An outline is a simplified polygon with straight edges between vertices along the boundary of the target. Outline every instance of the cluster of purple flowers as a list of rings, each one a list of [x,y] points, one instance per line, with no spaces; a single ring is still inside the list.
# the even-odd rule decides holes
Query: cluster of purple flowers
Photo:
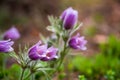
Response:
[[[12,52],[14,49],[13,50],[12,45],[15,43],[11,40],[16,40],[20,38],[20,34],[18,30],[14,27],[11,28],[4,33],[3,36],[3,40],[0,40],[0,52],[9,53],[7,52]]]
[[[53,32],[54,32],[55,37],[54,39],[52,38],[45,39],[42,41],[46,43],[43,43],[40,41],[36,43],[36,44],[31,47],[26,51],[26,47],[25,46],[25,50],[21,50],[20,49],[19,54],[15,54],[13,47],[14,41],[19,39],[21,35],[17,29],[18,28],[13,27],[6,31],[3,35],[3,40],[0,40],[0,53],[10,53],[10,57],[11,55],[18,63],[21,67],[23,71],[22,70],[20,80],[23,80],[25,77],[25,80],[29,80],[27,79],[31,76],[30,75],[38,71],[45,73],[46,77],[47,77],[49,73],[50,73],[52,72],[47,73],[48,72],[44,70],[52,70],[54,68],[55,71],[51,71],[53,72],[52,73],[56,71],[61,65],[64,59],[64,58],[68,53],[70,48],[77,50],[85,50],[87,49],[86,46],[87,41],[84,38],[84,36],[80,36],[79,32],[76,36],[71,37],[71,36],[79,27],[77,23],[78,23],[78,11],[70,7],[63,12],[59,18],[55,18],[51,16],[49,19],[51,24],[48,29],[49,30]],[[29,69],[30,74],[27,76],[24,74],[27,68],[28,71]],[[41,61],[50,61],[53,60],[52,63],[48,63],[44,65],[44,62],[42,62]],[[57,59],[59,60],[55,61],[53,61]]]
[[[33,60],[38,60],[39,59],[43,61],[47,61],[52,60],[58,58],[57,54],[58,50],[59,49],[52,47],[54,46],[47,48],[49,47],[45,44],[42,45],[41,41],[39,41],[39,42],[30,48],[28,52],[29,53],[29,57]]]
[[[70,7],[71,8],[66,9],[62,14],[60,17],[63,23],[63,26],[66,30],[73,29],[73,27],[75,27],[77,23],[78,19],[78,11],[75,10]],[[69,42],[69,46],[74,49],[82,50],[86,50],[87,48],[85,46],[87,42],[82,35],[82,38],[79,33],[77,35],[71,38],[70,38]]]
[[[50,47],[49,48],[47,44],[42,44],[40,40],[39,42],[31,47],[28,51],[28,55],[30,59],[34,60],[38,60],[38,59],[43,61],[47,61],[52,60],[58,58],[57,53],[58,53],[58,49],[52,46]],[[12,46],[14,42],[10,40],[16,40],[20,38],[20,34],[16,28],[14,27],[11,28],[7,31],[5,32],[3,36],[4,40],[0,41],[0,52],[5,52],[5,53],[13,51],[13,48],[10,46]],[[71,30],[76,26],[78,19],[78,12],[70,7],[71,8],[66,9],[62,14],[60,17],[60,18],[62,22],[62,26],[67,32],[67,30]],[[68,44],[70,45],[68,46],[74,49],[82,50],[86,50],[87,49],[85,45],[86,45],[87,41],[85,40],[83,36],[81,37],[78,33],[77,35],[71,38],[69,38]]]

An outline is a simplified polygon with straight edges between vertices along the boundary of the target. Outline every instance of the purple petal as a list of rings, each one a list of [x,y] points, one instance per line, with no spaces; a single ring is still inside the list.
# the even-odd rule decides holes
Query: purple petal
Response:
[[[29,56],[30,59],[34,60],[38,60],[40,57],[37,51],[37,46],[41,45],[41,41],[38,42],[38,43],[33,46],[28,50]]]
[[[10,52],[14,50],[11,46],[15,43],[14,42],[9,40],[2,40],[4,41],[0,41],[0,52],[2,52],[6,53]]]
[[[74,49],[85,50],[87,49],[85,45],[86,45],[87,41],[85,39],[84,41],[84,36],[80,37],[78,33],[77,35],[70,39],[69,44],[70,47]]]
[[[78,49],[77,45],[75,44],[77,44],[76,39],[71,39],[69,42],[69,46],[73,48],[74,49]]]
[[[9,39],[14,40],[16,40],[20,38],[20,34],[18,30],[14,27],[11,28],[7,31],[4,33],[3,37],[5,40]]]
[[[66,9],[62,14],[60,17],[61,21],[62,19],[63,25],[66,30],[71,29],[74,27],[77,22],[78,18],[78,12],[70,7],[71,8]]]
[[[60,19],[64,20],[65,17],[67,12],[74,9],[71,8],[73,7],[70,7],[65,10],[64,11],[60,17]]]
[[[66,13],[66,15],[64,19],[63,26],[64,24],[65,29],[72,29],[70,28],[74,27],[75,23],[76,24],[78,16],[78,12],[77,11],[73,11],[71,9],[70,11]]]
[[[41,59],[43,61],[48,61],[59,57],[57,55],[58,49],[57,48],[51,47],[47,49],[49,50],[46,51],[46,56]]]

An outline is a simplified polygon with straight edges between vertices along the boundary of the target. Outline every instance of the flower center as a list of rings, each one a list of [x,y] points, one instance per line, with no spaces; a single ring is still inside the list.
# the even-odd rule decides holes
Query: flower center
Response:
[[[51,55],[49,51],[46,55],[47,57],[51,57]]]

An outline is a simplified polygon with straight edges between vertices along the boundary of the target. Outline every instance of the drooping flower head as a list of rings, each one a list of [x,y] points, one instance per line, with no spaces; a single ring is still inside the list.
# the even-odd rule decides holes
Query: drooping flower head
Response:
[[[3,36],[4,40],[11,39],[12,40],[16,40],[20,38],[20,34],[18,30],[16,29],[18,28],[13,27],[11,28],[5,32]]]
[[[0,41],[0,52],[6,53],[10,52],[14,50],[11,46],[15,43],[14,42],[10,40],[4,40]]]
[[[85,45],[86,45],[87,41],[85,40],[83,36],[81,38],[79,34],[75,35],[77,36],[72,37],[69,41],[69,46],[74,49],[82,50],[86,50],[87,49]]]
[[[78,17],[78,11],[73,9],[72,8],[71,6],[70,8],[66,9],[62,14],[60,17],[60,18],[63,22],[63,25],[66,30],[72,29],[75,25],[77,23]]]
[[[28,54],[29,54],[29,58],[33,60],[38,60],[39,59],[43,61],[48,61],[53,59],[58,58],[57,55],[58,49],[53,47],[49,47],[49,49],[47,45],[42,45],[41,41],[39,41],[39,42],[29,49]]]

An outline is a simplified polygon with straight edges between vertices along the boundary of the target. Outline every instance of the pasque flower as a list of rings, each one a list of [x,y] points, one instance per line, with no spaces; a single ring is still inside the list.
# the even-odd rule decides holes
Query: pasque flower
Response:
[[[12,40],[16,40],[20,38],[20,34],[18,30],[14,27],[11,28],[5,32],[3,36],[4,40],[11,39]]]
[[[3,40],[1,41],[0,42],[0,52],[8,53],[9,52],[13,51],[13,48],[11,46],[15,43],[13,41],[9,40]]]
[[[48,48],[48,46],[46,45],[42,45],[41,41],[39,41],[39,42],[30,48],[28,52],[29,56],[30,59],[34,60],[38,60],[39,59],[43,61],[48,61],[59,57],[57,55],[58,49],[53,47],[53,46]]]
[[[70,8],[66,9],[62,14],[60,17],[63,22],[63,25],[66,30],[72,29],[75,25],[77,23],[78,17],[78,11],[73,9],[72,8],[71,6]]]
[[[81,38],[79,34],[75,35],[77,36],[72,37],[69,41],[69,46],[74,49],[82,50],[86,50],[87,49],[85,45],[86,45],[87,41],[85,40],[83,36]]]

